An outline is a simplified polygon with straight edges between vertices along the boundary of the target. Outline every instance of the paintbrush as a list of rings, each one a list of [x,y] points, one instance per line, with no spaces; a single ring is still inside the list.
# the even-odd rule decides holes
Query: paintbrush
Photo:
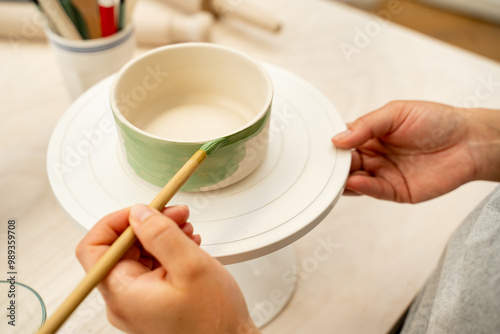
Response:
[[[106,252],[91,269],[80,283],[39,330],[37,334],[54,334],[57,330],[92,290],[109,272],[111,269],[134,243],[137,239],[130,225],[117,239]],[[180,189],[199,167],[206,157],[222,145],[226,138],[221,138],[209,142],[203,145],[184,165],[170,180],[148,206],[161,211],[170,200]]]
[[[55,32],[62,36],[66,38],[71,39],[81,40],[82,37],[65,11],[59,1],[55,0],[39,0],[35,2],[39,8],[43,11],[47,18],[51,27],[55,28]]]
[[[96,38],[102,37],[101,27],[100,24],[99,7],[96,0],[72,0],[71,2],[73,5],[83,18],[86,25],[86,29],[91,39]]]

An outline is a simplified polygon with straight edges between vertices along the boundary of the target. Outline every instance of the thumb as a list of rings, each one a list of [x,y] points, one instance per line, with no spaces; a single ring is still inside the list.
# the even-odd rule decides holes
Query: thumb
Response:
[[[404,103],[400,102],[390,102],[381,108],[364,115],[348,125],[348,129],[336,135],[332,138],[332,142],[336,147],[345,149],[358,148],[369,140],[375,138],[377,138],[392,132],[404,121]]]
[[[154,256],[173,278],[183,278],[186,274],[186,261],[196,261],[201,251],[197,245],[188,237],[185,234],[174,221],[154,209],[142,204],[138,204],[133,206],[130,210],[129,220],[135,234],[142,245],[150,254]]]

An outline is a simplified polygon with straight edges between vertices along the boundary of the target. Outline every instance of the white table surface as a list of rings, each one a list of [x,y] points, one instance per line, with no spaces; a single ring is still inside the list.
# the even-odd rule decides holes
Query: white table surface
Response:
[[[284,30],[276,37],[236,21],[227,21],[216,26],[213,32],[213,42],[237,48],[256,58],[292,71],[316,86],[338,109],[345,120],[349,121],[393,99],[413,99],[430,100],[452,104],[475,102],[484,107],[500,108],[500,64],[433,40],[400,27],[388,24],[377,31],[377,19],[365,13],[331,1],[311,0],[261,0],[262,5],[276,12],[284,23]],[[296,292],[286,309],[271,323],[263,329],[263,333],[383,333],[388,330],[421,287],[437,261],[448,237],[467,214],[494,187],[494,183],[476,182],[464,186],[443,197],[417,205],[402,205],[363,197],[343,198],[321,224],[295,244],[299,259],[298,268],[300,278]],[[71,103],[54,59],[47,45],[23,39],[2,39],[0,43],[0,218],[1,244],[5,245],[7,219],[15,218],[18,223],[18,277],[20,281],[33,287],[42,295],[50,315],[85,274],[74,256],[74,249],[84,233],[70,222],[53,196],[48,181],[45,163],[48,140],[58,120]],[[121,333],[107,323],[102,299],[94,292],[78,309],[59,333]],[[339,48],[346,43],[354,46],[357,31],[371,28],[369,41],[348,61]],[[317,248],[329,243],[332,251],[328,257],[315,258]],[[5,246],[0,246],[1,275],[6,275],[5,261],[6,255]],[[480,89],[483,94],[477,98],[477,88],[485,80],[497,83]]]

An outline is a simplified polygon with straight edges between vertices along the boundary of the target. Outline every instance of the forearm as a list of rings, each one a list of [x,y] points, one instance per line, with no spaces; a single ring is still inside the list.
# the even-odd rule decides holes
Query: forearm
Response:
[[[471,118],[469,124],[468,144],[471,150],[471,153],[476,163],[476,174],[475,179],[479,180],[500,181],[500,110],[486,109],[475,109],[469,114]]]

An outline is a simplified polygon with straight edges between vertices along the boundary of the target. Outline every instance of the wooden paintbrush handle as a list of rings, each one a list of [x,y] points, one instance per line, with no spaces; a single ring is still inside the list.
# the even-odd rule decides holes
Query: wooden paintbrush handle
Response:
[[[99,282],[108,274],[111,269],[132,245],[135,242],[136,238],[130,225],[110,247],[106,252],[91,269],[80,283],[59,307],[56,311],[43,325],[38,332],[38,334],[54,334],[65,321]]]
[[[57,33],[63,37],[70,39],[81,40],[82,38],[80,34],[64,10],[61,4],[56,0],[39,0],[40,7],[46,15],[50,25],[56,29],[55,33]]]
[[[87,30],[91,39],[102,37],[101,29],[100,20],[99,8],[96,0],[71,0],[73,5],[79,12],[82,16],[85,22]]]
[[[64,322],[99,282],[108,274],[111,269],[134,243],[136,241],[136,237],[130,225],[117,239],[91,269],[80,283],[39,330],[37,334],[53,334]],[[149,206],[158,210],[162,210],[169,201],[191,176],[205,159],[207,155],[204,150],[198,150],[171,179],[167,184],[153,200]]]
[[[152,201],[149,206],[158,210],[162,210],[165,206],[170,200],[180,189],[184,184],[192,175],[196,171],[200,165],[205,159],[208,155],[202,150],[198,150],[181,168],[172,178]]]

